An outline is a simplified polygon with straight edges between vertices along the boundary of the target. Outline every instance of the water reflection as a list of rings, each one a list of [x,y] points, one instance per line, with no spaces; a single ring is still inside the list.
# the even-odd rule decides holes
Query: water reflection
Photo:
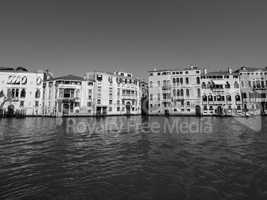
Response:
[[[257,131],[239,120],[232,118],[160,117],[126,117],[56,119],[50,118],[0,119],[0,199],[180,199],[197,199],[249,199],[253,198],[266,199],[267,195],[267,149],[266,124],[267,118],[262,119],[261,131]]]

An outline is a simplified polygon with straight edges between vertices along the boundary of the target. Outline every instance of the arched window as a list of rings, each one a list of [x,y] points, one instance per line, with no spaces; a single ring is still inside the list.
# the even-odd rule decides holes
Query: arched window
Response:
[[[19,97],[19,89],[17,89],[19,88],[15,89],[15,96],[16,98]]]
[[[240,95],[236,95],[235,97],[236,101],[240,101],[241,100]]]
[[[206,83],[204,81],[202,84],[202,89],[206,89]]]
[[[227,101],[231,101],[231,96],[229,95],[227,95],[226,98]]]
[[[39,89],[37,89],[35,93],[35,98],[40,98],[41,93]]]
[[[208,96],[208,101],[213,101],[213,96],[211,95]]]
[[[205,101],[206,103],[207,99],[207,96],[205,94],[202,98],[204,102]]]
[[[183,84],[183,78],[180,78],[180,83]]]
[[[201,95],[201,91],[199,87],[197,90],[197,94],[199,98]]]
[[[241,81],[241,87],[244,88],[244,81]]]
[[[21,98],[25,98],[26,96],[26,92],[24,88],[21,90],[20,96]]]
[[[190,96],[190,92],[189,89],[186,89],[186,96],[189,97]]]
[[[181,90],[177,89],[177,96],[180,96],[180,91]]]
[[[184,92],[182,88],[180,92],[182,97],[183,95],[184,97]]]
[[[229,82],[226,82],[225,88],[230,88],[230,86]]]
[[[239,88],[239,85],[237,81],[235,81],[234,86],[234,88]]]
[[[200,84],[200,77],[198,77],[196,78],[197,84]]]
[[[243,99],[246,99],[247,97],[247,93],[243,93],[241,94]]]

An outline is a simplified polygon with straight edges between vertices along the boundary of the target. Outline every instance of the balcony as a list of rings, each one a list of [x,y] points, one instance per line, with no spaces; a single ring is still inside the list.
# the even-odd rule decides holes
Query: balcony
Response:
[[[184,96],[174,96],[173,98],[176,100],[184,100],[185,99]]]
[[[67,97],[61,96],[56,99],[60,101],[73,102],[79,102],[81,100],[80,97]]]
[[[218,88],[212,87],[214,88],[209,88],[214,92],[222,93],[226,90],[223,88]]]
[[[167,91],[171,90],[171,86],[169,85],[164,85],[166,86],[162,86],[162,90],[164,91],[168,90]]]
[[[122,94],[122,98],[127,99],[136,99],[137,97],[137,95],[135,94]]]

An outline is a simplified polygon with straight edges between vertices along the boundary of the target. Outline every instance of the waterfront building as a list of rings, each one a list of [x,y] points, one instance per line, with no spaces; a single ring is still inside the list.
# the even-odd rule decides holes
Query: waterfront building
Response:
[[[267,114],[267,67],[263,68],[251,68],[244,66],[237,70],[236,69],[236,73],[238,73],[240,77],[241,89],[241,94],[244,107],[245,111],[252,114]]]
[[[0,114],[7,113],[12,116],[15,114],[24,115],[32,115],[34,116],[42,114],[42,104],[43,88],[43,84],[44,72],[36,72],[28,71],[26,68],[22,67],[13,68],[9,67],[1,67],[0,70]]]
[[[149,71],[149,82],[148,80],[149,88],[149,114],[154,115],[163,115],[161,114],[170,115],[201,115],[201,80],[200,82],[201,74],[201,70],[196,67],[192,66],[184,69],[177,69],[165,70],[167,69]]]
[[[148,93],[148,84],[147,82],[142,80],[141,82],[140,80],[141,98],[141,114],[144,115],[148,115],[149,104]]]
[[[227,115],[231,116],[236,115],[242,113],[242,101],[241,97],[240,88],[239,74],[235,72],[234,74],[229,67],[228,71],[209,72],[205,69],[202,73],[201,79],[202,103],[202,115],[216,115],[223,116],[223,115],[227,116]]]
[[[71,75],[67,75],[49,79],[45,81],[44,86],[44,101],[43,114],[46,116],[82,116],[93,115],[95,114],[94,110],[95,110],[93,102],[94,96],[94,81],[83,77]]]
[[[86,72],[86,79],[95,80],[95,99],[94,99],[96,115],[112,115],[135,114],[141,114],[141,99],[143,91],[140,86],[141,80],[133,76],[133,74],[124,72],[116,72],[112,73],[104,72]]]

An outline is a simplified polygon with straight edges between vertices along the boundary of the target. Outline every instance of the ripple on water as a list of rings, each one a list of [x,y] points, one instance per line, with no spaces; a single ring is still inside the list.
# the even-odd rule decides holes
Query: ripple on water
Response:
[[[108,121],[113,123],[117,121],[124,124],[114,132],[100,132],[75,134],[66,132],[66,123],[64,119],[61,125],[55,123],[55,119],[46,118],[8,119],[0,120],[1,133],[0,144],[0,199],[252,199],[250,198],[266,199],[267,195],[267,138],[266,134],[267,118],[263,118],[263,128],[261,132],[257,133],[247,129],[240,133],[236,123],[232,126],[232,119],[216,118],[203,119],[195,118],[166,118],[156,117],[142,118],[138,116],[128,118],[124,117],[112,117],[99,120],[92,118],[87,120],[100,126]],[[212,132],[189,132],[181,134],[177,132],[163,131],[153,132],[149,130],[148,124],[158,123],[162,126],[165,121],[179,119],[179,123],[208,121],[212,126]],[[130,130],[125,126],[129,122],[142,125]],[[82,121],[86,122],[86,118],[75,118],[76,122]]]

